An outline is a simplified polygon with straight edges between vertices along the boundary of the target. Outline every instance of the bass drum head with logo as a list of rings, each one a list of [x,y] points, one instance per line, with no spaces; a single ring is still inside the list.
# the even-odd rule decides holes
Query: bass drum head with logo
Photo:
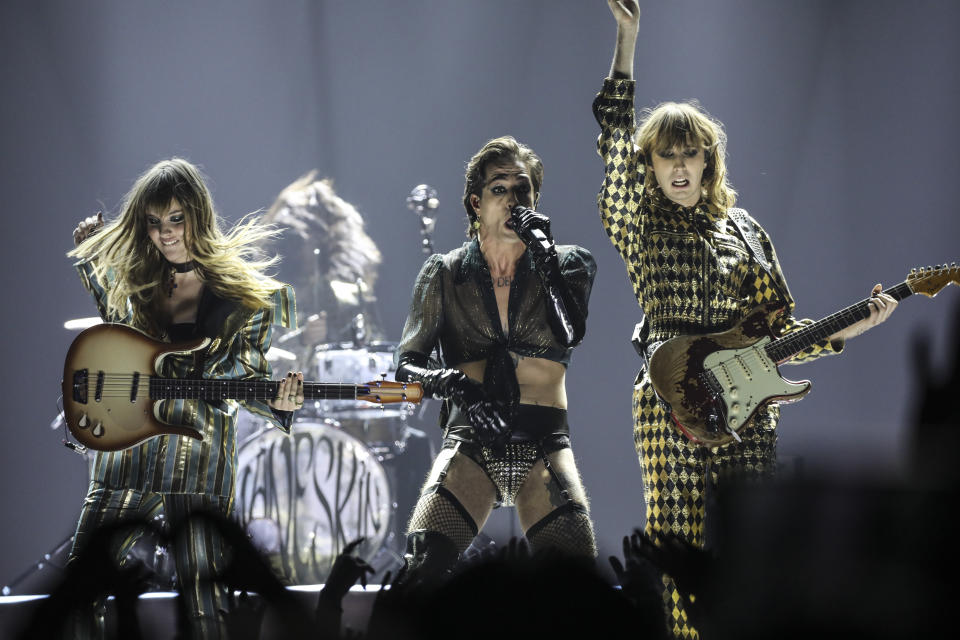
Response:
[[[360,441],[339,429],[333,420],[312,422],[295,422],[289,435],[275,429],[251,436],[239,447],[236,491],[238,516],[254,543],[267,557],[280,576],[289,584],[313,584],[325,582],[335,559],[346,544],[363,536],[365,540],[354,553],[368,561],[372,560],[384,544],[391,530],[392,498],[385,469]]]

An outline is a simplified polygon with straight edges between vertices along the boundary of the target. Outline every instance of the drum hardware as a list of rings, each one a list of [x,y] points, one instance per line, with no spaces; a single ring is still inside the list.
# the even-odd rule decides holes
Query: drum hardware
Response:
[[[319,320],[321,318],[320,314],[310,314],[304,321],[299,328],[288,331],[274,340],[278,344],[283,344],[300,336],[305,331],[307,323]]]
[[[366,333],[365,319],[362,312],[355,315],[351,321],[351,329],[353,344],[357,348],[362,347],[366,344],[367,332]],[[362,279],[358,277],[358,291],[359,289],[359,283],[362,283]]]
[[[387,342],[371,342],[357,349],[351,342],[318,345],[314,351],[314,363],[316,379],[332,382],[374,378],[381,375],[384,379],[397,369],[392,360],[397,343]],[[330,417],[342,422],[346,419],[357,419],[365,421],[389,418],[406,418],[414,410],[406,403],[396,403],[387,408],[378,406],[371,403],[348,400],[318,400],[309,404],[316,416]],[[389,441],[399,439],[392,436]]]
[[[8,596],[12,595],[16,588],[27,580],[27,579],[49,567],[59,572],[64,571],[66,562],[64,557],[62,563],[60,559],[67,554],[72,543],[74,537],[72,533],[54,547],[45,553],[40,559],[36,561],[28,568],[0,589],[0,593],[4,596]],[[31,590],[26,593],[38,593],[38,590]]]
[[[265,355],[268,361],[275,362],[281,360],[292,361],[296,361],[298,357],[294,353],[278,347],[271,346]]]
[[[421,246],[424,254],[431,255],[433,251],[431,235],[434,230],[437,218],[435,212],[439,205],[436,189],[426,184],[421,184],[414,187],[406,199],[407,207],[415,213],[420,219]]]

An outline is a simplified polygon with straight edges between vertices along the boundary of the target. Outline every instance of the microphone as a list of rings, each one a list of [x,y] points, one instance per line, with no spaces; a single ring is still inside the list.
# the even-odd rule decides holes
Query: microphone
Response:
[[[528,246],[534,243],[538,243],[544,252],[548,252],[553,244],[542,229],[536,227],[528,228],[522,234],[519,230],[520,228],[521,216],[529,212],[541,217],[548,219],[546,215],[542,214],[522,205],[515,205],[511,210],[511,218],[512,226],[519,236]]]
[[[406,199],[407,207],[414,212],[420,218],[421,246],[424,254],[429,255],[433,252],[431,237],[436,223],[436,211],[439,205],[436,189],[426,184],[419,184],[413,188],[410,194]]]

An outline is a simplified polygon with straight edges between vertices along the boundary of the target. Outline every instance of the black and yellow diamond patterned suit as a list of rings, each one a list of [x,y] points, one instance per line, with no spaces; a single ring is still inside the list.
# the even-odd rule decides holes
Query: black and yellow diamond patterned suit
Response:
[[[702,202],[690,209],[669,201],[661,192],[644,190],[644,164],[634,144],[634,80],[606,79],[592,107],[601,129],[597,147],[605,165],[605,179],[597,200],[603,226],[625,264],[637,300],[647,318],[650,342],[728,329],[759,303],[780,302],[787,310],[775,328],[781,334],[790,333],[811,321],[792,318],[794,303],[780,269],[772,243],[761,227],[749,217],[767,260],[772,266],[768,272],[756,262],[727,212],[714,210]],[[725,476],[762,477],[773,474],[776,462],[776,425],[780,414],[776,407],[761,411],[740,433],[744,441],[712,449],[694,445],[674,428],[657,402],[645,370],[636,379],[633,397],[634,441],[641,462],[647,506],[646,531],[672,533],[703,547],[707,496]],[[674,636],[696,638],[672,581],[666,580],[665,598]],[[793,357],[794,363],[841,351],[843,344],[824,341]]]

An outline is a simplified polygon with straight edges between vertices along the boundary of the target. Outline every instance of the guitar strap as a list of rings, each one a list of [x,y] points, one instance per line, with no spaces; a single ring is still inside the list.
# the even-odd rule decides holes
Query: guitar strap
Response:
[[[754,259],[768,275],[772,284],[781,296],[786,301],[791,299],[789,292],[782,290],[777,280],[771,272],[772,264],[767,259],[763,251],[762,245],[755,231],[747,213],[744,209],[735,207],[727,210],[727,214],[735,226],[751,253]]]
[[[727,214],[734,223],[742,238],[750,250],[754,258],[769,275],[772,266],[765,256],[759,238],[755,232],[745,210],[740,208],[731,208],[727,210]]]
[[[653,350],[651,347],[659,346],[659,342],[652,345],[649,342],[649,324],[646,315],[636,324],[631,339],[631,343],[636,351],[642,362],[641,368],[635,380],[634,384],[638,384],[642,378],[649,364],[649,356]]]

